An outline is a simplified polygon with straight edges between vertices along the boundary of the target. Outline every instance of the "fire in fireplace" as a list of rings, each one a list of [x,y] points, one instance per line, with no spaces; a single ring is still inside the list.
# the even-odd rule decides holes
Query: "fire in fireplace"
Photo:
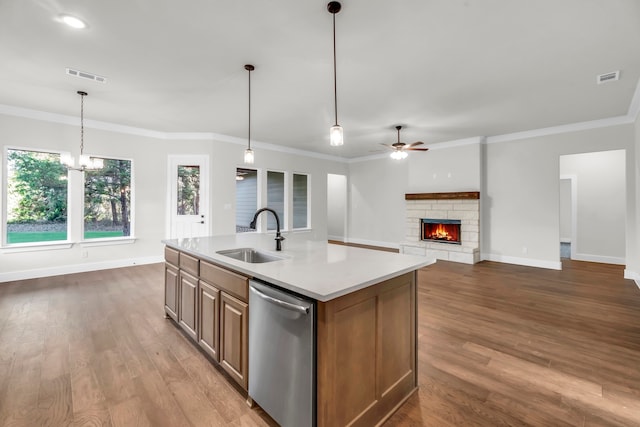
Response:
[[[442,243],[461,244],[461,220],[439,219],[421,219],[421,240],[426,241],[434,241]]]

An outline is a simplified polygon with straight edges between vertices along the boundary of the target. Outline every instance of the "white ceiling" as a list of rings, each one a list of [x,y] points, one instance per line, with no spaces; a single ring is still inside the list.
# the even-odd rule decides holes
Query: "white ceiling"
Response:
[[[0,0],[0,104],[75,116],[79,116],[79,90],[86,90],[85,118],[165,132],[212,132],[246,139],[247,131],[247,74],[243,64],[252,63],[252,140],[350,158],[372,154],[383,143],[395,142],[395,124],[404,124],[402,141],[422,140],[427,144],[479,136],[489,136],[627,115],[640,75],[640,0],[613,0],[344,0],[337,16],[338,120],[345,130],[345,146],[329,147],[328,131],[333,122],[332,21],[324,0],[108,0]],[[109,80],[103,85],[64,74],[67,67],[104,76]],[[74,30],[58,22],[61,13],[73,14],[90,24],[86,30]],[[620,69],[621,81],[596,86],[596,75]]]

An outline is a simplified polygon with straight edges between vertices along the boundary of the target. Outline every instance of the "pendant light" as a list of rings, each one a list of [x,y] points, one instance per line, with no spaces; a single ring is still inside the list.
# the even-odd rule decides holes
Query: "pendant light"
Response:
[[[244,164],[254,164],[254,153],[251,147],[251,111],[251,72],[256,68],[250,64],[245,64],[244,69],[248,71],[248,146],[244,154]]]
[[[102,158],[94,158],[84,154],[84,116],[83,112],[84,108],[84,97],[88,95],[87,92],[81,91],[76,91],[81,97],[81,103],[80,122],[81,126],[80,141],[80,155],[78,161],[78,167],[75,167],[75,159],[68,153],[61,154],[60,161],[67,169],[84,172],[86,170],[94,170],[101,169],[105,166]]]
[[[336,41],[335,20],[335,16],[341,9],[341,4],[336,1],[328,2],[327,9],[333,16],[333,60],[334,82],[334,101],[335,123],[330,129],[330,142],[331,146],[340,146],[344,144],[343,133],[343,128],[338,124],[337,115],[337,84],[336,61]]]

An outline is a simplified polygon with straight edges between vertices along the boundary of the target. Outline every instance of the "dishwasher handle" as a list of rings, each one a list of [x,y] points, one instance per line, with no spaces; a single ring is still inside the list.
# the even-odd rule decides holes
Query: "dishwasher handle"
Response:
[[[309,308],[284,301],[277,299],[265,294],[254,288],[250,287],[251,292],[255,293],[259,297],[268,301],[283,308],[294,311],[304,314],[309,314]]]

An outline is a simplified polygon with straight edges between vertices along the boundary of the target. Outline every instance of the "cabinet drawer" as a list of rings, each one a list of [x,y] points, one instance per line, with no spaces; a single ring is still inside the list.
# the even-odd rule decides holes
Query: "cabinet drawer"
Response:
[[[180,251],[179,258],[179,265],[180,269],[190,273],[196,276],[200,275],[199,274],[199,260],[196,258],[186,254]]]
[[[246,302],[248,301],[248,278],[244,276],[240,275],[206,262],[202,260],[200,268],[200,278],[205,281],[213,285],[219,289],[227,292]]]
[[[166,262],[167,262],[177,267],[179,266],[179,251],[176,250],[165,246],[164,251],[165,258]]]

